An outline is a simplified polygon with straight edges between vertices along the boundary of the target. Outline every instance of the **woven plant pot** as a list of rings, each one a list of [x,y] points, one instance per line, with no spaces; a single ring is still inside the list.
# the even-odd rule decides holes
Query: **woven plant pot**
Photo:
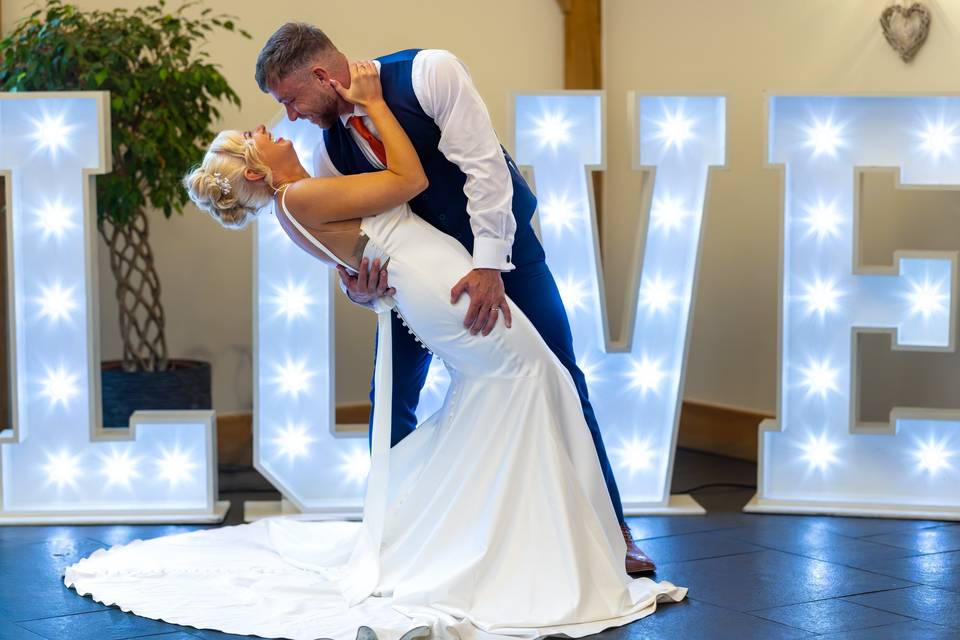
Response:
[[[171,360],[167,370],[158,372],[124,371],[119,360],[102,362],[101,379],[104,427],[128,427],[131,413],[140,410],[178,410],[211,409],[211,366],[209,362],[190,360]]]

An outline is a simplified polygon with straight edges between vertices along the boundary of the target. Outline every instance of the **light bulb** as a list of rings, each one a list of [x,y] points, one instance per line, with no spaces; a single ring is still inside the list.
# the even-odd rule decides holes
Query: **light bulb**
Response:
[[[828,393],[838,391],[837,380],[839,372],[825,360],[811,360],[807,366],[802,368],[803,384],[807,389],[807,396],[816,395],[825,398]]]
[[[534,119],[534,126],[533,133],[538,139],[540,148],[548,148],[555,152],[562,145],[567,144],[571,139],[570,131],[573,123],[561,112],[545,113]]]
[[[822,241],[830,237],[840,237],[840,227],[843,222],[843,218],[839,212],[835,202],[825,202],[821,200],[806,209],[807,216],[802,220],[807,226],[807,236],[815,236],[818,241]]]
[[[43,467],[47,480],[47,483],[56,485],[59,488],[66,486],[76,487],[76,483],[80,470],[80,456],[72,454],[65,450],[62,450],[56,453],[47,453],[47,461]]]
[[[628,373],[631,383],[631,387],[639,388],[645,396],[648,392],[656,392],[661,382],[666,375],[662,368],[660,361],[654,360],[645,356],[638,360],[634,360],[631,369]]]
[[[283,394],[297,397],[302,393],[309,389],[311,379],[315,373],[309,370],[304,360],[293,360],[288,357],[284,363],[274,366],[275,374],[272,381],[280,390]]]
[[[657,129],[656,138],[663,141],[664,147],[667,151],[674,148],[681,152],[684,144],[694,138],[693,126],[695,122],[683,113],[680,108],[673,112],[666,110],[663,117],[655,122]]]
[[[310,446],[315,440],[309,433],[307,427],[302,424],[290,423],[278,430],[278,434],[273,441],[280,454],[287,458],[292,460],[304,457],[308,454]]]
[[[284,285],[280,286],[275,286],[275,294],[271,300],[277,307],[276,315],[285,317],[288,321],[306,316],[308,309],[314,302],[307,292],[306,287],[304,283],[298,283],[288,282]]]
[[[59,282],[46,287],[41,287],[41,291],[40,295],[37,299],[40,309],[41,316],[53,322],[66,320],[73,311],[75,311],[78,305],[73,295],[73,288],[64,288]]]
[[[369,453],[365,449],[356,448],[344,456],[340,468],[345,477],[350,481],[359,483],[364,481],[367,477],[369,473],[371,465],[371,461]]]
[[[806,442],[801,445],[803,452],[803,459],[812,467],[816,469],[822,470],[835,463],[838,459],[836,453],[838,446],[827,438],[824,433],[819,436],[810,436]]]
[[[820,119],[814,118],[813,123],[804,128],[807,137],[806,146],[812,147],[814,157],[823,155],[834,156],[839,148],[845,143],[842,137],[842,126],[833,122],[832,118]]]
[[[190,479],[197,464],[192,460],[190,454],[175,447],[169,450],[161,449],[161,454],[159,458],[156,462],[158,476],[172,486],[176,486]]]
[[[62,365],[54,369],[48,369],[45,376],[41,382],[42,388],[41,394],[53,405],[67,405],[71,399],[79,394],[78,383],[79,375],[67,371]]]

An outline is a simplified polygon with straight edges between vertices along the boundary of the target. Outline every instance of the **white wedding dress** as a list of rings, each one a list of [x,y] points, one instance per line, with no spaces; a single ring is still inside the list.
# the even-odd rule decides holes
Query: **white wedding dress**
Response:
[[[572,379],[516,305],[511,330],[500,321],[489,337],[472,336],[462,327],[468,297],[451,306],[450,289],[472,266],[470,256],[459,243],[402,207],[363,220],[361,228],[369,237],[364,256],[389,258],[390,282],[398,292],[390,301],[418,338],[445,363],[452,381],[442,408],[393,449],[389,448],[389,397],[389,307],[380,309],[377,392],[371,467],[363,523],[311,521],[302,516],[262,520],[254,523],[185,533],[102,549],[66,569],[64,583],[79,593],[145,617],[203,629],[276,638],[354,640],[361,625],[372,627],[381,640],[395,639],[417,626],[430,626],[435,638],[535,638],[559,633],[577,638],[653,614],[658,601],[680,601],[687,589],[645,578],[631,579],[624,570],[625,547]],[[314,238],[286,214],[309,240]]]

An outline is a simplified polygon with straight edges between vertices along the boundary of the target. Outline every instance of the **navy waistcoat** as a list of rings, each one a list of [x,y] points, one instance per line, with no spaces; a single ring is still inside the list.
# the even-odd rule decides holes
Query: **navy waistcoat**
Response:
[[[434,120],[424,112],[413,89],[412,78],[413,60],[419,50],[411,49],[378,58],[384,99],[411,140],[419,157],[429,181],[428,188],[409,202],[412,210],[430,224],[456,239],[472,254],[474,238],[467,209],[467,198],[463,190],[466,176],[458,166],[447,159],[438,148],[442,132]],[[512,253],[512,262],[518,266],[545,259],[542,248],[529,223],[536,208],[536,198],[505,149],[504,159],[509,170],[513,186],[512,206],[517,225]],[[380,170],[371,164],[339,118],[332,127],[324,131],[324,143],[331,161],[341,174],[355,174]]]

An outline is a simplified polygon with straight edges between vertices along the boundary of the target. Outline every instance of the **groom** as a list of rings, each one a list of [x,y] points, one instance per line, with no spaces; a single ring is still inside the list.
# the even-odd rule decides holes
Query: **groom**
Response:
[[[507,295],[521,309],[574,379],[607,486],[627,544],[626,569],[630,573],[655,570],[653,562],[637,547],[624,520],[620,496],[587,392],[586,379],[576,363],[569,323],[554,279],[546,264],[543,249],[530,223],[537,201],[509,154],[500,146],[485,106],[462,63],[450,53],[442,50],[406,50],[377,59],[384,99],[411,139],[429,180],[429,188],[409,202],[411,209],[430,224],[458,240],[473,256],[473,268],[451,290],[452,303],[466,292],[471,302],[463,325],[475,334],[488,335],[502,315],[508,329],[512,320]],[[283,106],[290,120],[305,119],[324,129],[323,141],[315,151],[315,175],[344,175],[382,170],[386,165],[383,146],[364,110],[343,100],[330,84],[331,79],[350,86],[349,61],[320,29],[304,23],[286,23],[269,38],[258,56],[255,80]],[[416,427],[415,411],[432,356],[405,329],[393,314],[393,371],[392,444],[399,442]],[[344,288],[354,303],[370,306],[389,289],[387,271],[363,264],[357,277],[340,270]]]

